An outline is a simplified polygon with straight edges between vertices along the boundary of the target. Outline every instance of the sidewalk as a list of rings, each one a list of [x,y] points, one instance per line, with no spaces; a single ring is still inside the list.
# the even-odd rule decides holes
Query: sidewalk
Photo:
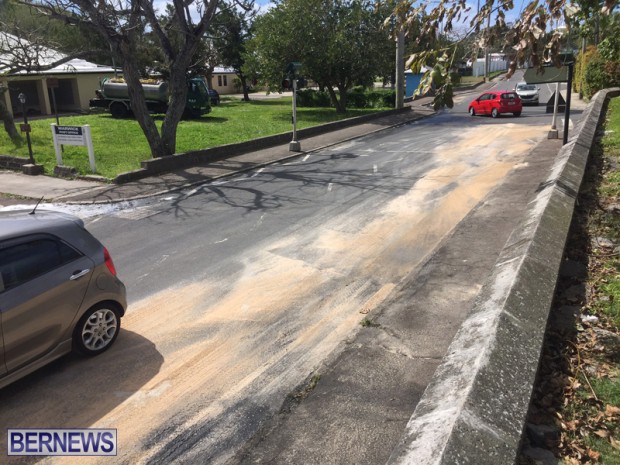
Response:
[[[401,113],[378,117],[369,122],[328,132],[312,137],[300,138],[301,152],[290,152],[288,143],[178,170],[122,184],[111,184],[81,179],[71,180],[48,176],[30,176],[10,171],[0,171],[0,207],[8,203],[5,199],[9,196],[23,198],[38,199],[42,198],[47,202],[58,202],[84,204],[93,204],[108,203],[144,198],[179,190],[238,173],[255,169],[292,158],[352,139],[403,124],[434,114],[431,104],[433,97],[427,97],[405,104],[411,109]]]

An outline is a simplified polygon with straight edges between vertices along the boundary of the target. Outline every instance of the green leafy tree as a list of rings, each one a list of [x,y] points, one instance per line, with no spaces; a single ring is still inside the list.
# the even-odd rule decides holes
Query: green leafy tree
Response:
[[[607,17],[604,23],[604,33],[605,37],[597,43],[597,47],[600,54],[605,60],[612,61],[618,61],[620,58],[620,13],[615,13]]]
[[[110,48],[106,43],[102,43],[100,36],[76,25],[69,27],[57,21],[52,21],[42,16],[34,9],[27,5],[23,5],[14,1],[0,2],[0,30],[28,40],[34,43],[47,44],[47,48],[55,50],[72,57],[78,56],[97,63],[110,65],[112,62]]]
[[[509,52],[514,57],[509,66],[508,75],[512,75],[519,64],[528,63],[536,68],[547,64],[560,65],[560,54],[566,43],[565,30],[559,26],[563,25],[584,30],[592,28],[592,17],[608,16],[617,5],[617,0],[580,0],[569,2],[565,0],[534,0],[523,6],[518,20],[512,24],[506,24],[506,13],[514,9],[513,0],[484,0],[477,11],[473,11],[467,3],[455,0],[425,1],[418,3],[408,0],[398,2],[393,11],[393,18],[405,18],[400,22],[407,30],[414,19],[424,17],[423,27],[416,33],[416,43],[421,44],[434,44],[440,32],[450,34],[456,26],[466,25],[467,29],[465,37],[476,37],[478,48],[496,47]],[[430,73],[437,71],[434,75],[439,86],[434,103],[435,107],[451,105],[451,89],[453,85],[449,71],[455,60],[458,42],[441,47],[430,47],[412,54],[407,65],[417,71],[423,66],[429,66],[434,70],[427,74],[425,82],[431,79]],[[595,36],[591,30],[586,36]],[[600,20],[593,23],[600,24]]]
[[[55,67],[77,57],[82,57],[86,55],[84,48],[76,48],[70,54],[60,55],[54,50],[61,49],[61,43],[55,41],[54,24],[47,21],[34,21],[31,9],[19,5],[6,3],[0,4],[0,74],[7,77],[18,72],[41,72]],[[4,129],[14,143],[18,145],[23,142],[22,138],[15,125],[13,115],[5,104],[5,95],[8,90],[8,86],[0,85],[0,118],[3,122]]]
[[[201,57],[202,71],[206,78],[208,83],[208,87],[211,89],[213,88],[212,83],[214,68],[222,62],[220,53],[213,43],[213,40],[208,37],[204,39],[204,43],[203,52]]]
[[[315,82],[329,93],[332,103],[339,113],[345,111],[347,104],[347,91],[357,84],[368,85],[381,73],[381,62],[389,34],[382,28],[384,17],[377,13],[373,3],[355,0],[283,0],[255,21],[255,35],[247,47],[245,71],[256,73],[263,84],[274,90],[279,89],[288,63],[301,62],[303,66],[301,72],[306,78]]]
[[[118,62],[122,63],[124,77],[127,84],[132,110],[147,140],[153,158],[175,154],[177,129],[185,109],[188,71],[191,67],[196,52],[219,5],[226,2],[215,0],[174,0],[170,2],[172,14],[169,20],[162,20],[153,0],[102,0],[95,2],[88,0],[17,0],[21,3],[32,7],[44,17],[59,21],[66,25],[78,27],[100,36],[103,42],[109,46]],[[141,82],[143,72],[140,59],[140,43],[147,29],[155,45],[161,49],[163,59],[162,68],[168,70],[170,97],[167,111],[159,130],[148,110]],[[244,0],[230,0],[239,3]]]
[[[159,46],[158,39],[154,31],[145,30],[139,45],[142,55],[140,58],[144,64],[143,71],[143,75],[158,75],[166,80],[170,80],[170,70],[166,56],[165,51]],[[180,48],[185,39],[183,30],[179,25],[173,4],[167,4],[164,13],[158,16],[158,20],[164,27],[167,32],[174,49]],[[205,73],[205,63],[211,59],[212,44],[206,35],[198,41],[194,52],[189,62],[187,73],[188,76],[193,76]],[[213,22],[218,13],[216,12],[212,20]]]
[[[214,46],[219,52],[221,59],[221,64],[227,67],[234,69],[238,76],[244,96],[244,101],[250,101],[247,84],[248,78],[244,71],[246,44],[251,38],[253,31],[252,24],[257,12],[254,7],[254,3],[250,2],[245,8],[226,8],[221,10],[214,18],[212,25]]]

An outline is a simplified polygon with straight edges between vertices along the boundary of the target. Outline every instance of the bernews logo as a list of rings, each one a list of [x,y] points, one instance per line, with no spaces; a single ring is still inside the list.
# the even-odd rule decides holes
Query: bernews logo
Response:
[[[117,429],[90,429],[8,429],[8,456],[117,456]]]

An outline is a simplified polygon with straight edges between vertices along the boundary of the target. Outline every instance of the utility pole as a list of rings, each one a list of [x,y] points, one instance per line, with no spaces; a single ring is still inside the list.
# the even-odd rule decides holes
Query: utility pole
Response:
[[[564,120],[564,124],[563,145],[566,145],[568,141],[568,136],[570,113],[570,109],[572,86],[573,72],[574,60],[567,64],[568,68],[568,79],[567,84],[565,114]]]
[[[489,44],[490,34],[489,30],[490,28],[490,22],[491,10],[489,10],[487,18],[487,28],[485,32],[485,47],[484,51],[485,57],[485,68],[484,66],[485,72],[484,81],[487,82],[489,81],[489,70],[490,66],[489,53],[488,42]]]
[[[291,142],[289,144],[289,151],[299,152],[301,149],[299,141],[297,139],[297,108],[296,104],[297,84],[297,79],[295,76],[292,80],[293,95],[292,100],[292,117],[293,133]]]
[[[402,27],[398,26],[399,28],[396,41],[396,98],[395,107],[399,109],[404,107],[404,46],[404,32]]]
[[[302,64],[298,62],[292,62],[287,65],[286,74],[287,78],[284,80],[289,82],[292,88],[293,93],[292,98],[292,124],[293,128],[292,139],[289,145],[289,151],[297,152],[301,151],[300,143],[297,139],[297,103],[296,101],[299,75],[299,69],[301,68]]]

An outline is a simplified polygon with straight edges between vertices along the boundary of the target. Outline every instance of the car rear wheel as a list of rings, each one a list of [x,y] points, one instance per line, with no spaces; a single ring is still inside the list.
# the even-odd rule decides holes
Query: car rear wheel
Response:
[[[514,112],[513,114],[515,117],[519,117],[521,114],[521,113],[519,110],[518,112]]]
[[[493,108],[491,114],[491,115],[493,118],[497,118],[499,116],[499,112],[498,112],[497,108]]]
[[[472,107],[469,108],[469,113],[471,116],[475,116],[476,112],[475,114],[475,109]]]
[[[113,305],[105,304],[99,304],[88,310],[82,317],[75,328],[73,338],[74,348],[79,352],[85,355],[92,356],[100,354],[109,348],[116,339],[120,330],[120,313]]]

